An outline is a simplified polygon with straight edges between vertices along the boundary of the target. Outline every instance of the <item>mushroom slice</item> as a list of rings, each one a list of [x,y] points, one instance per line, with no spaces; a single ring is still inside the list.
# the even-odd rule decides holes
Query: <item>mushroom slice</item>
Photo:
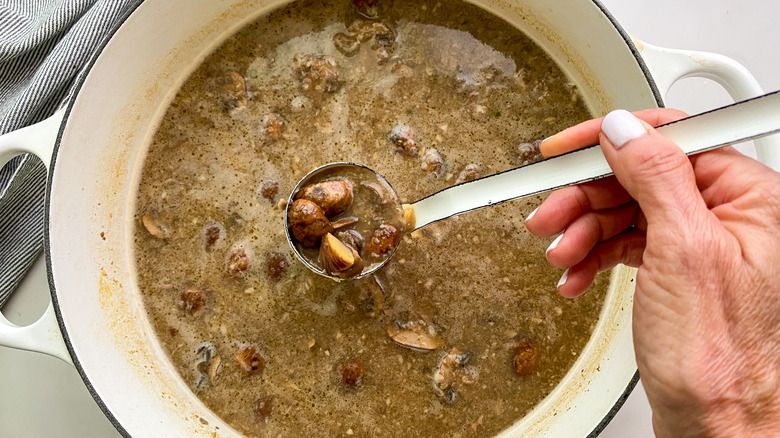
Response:
[[[393,341],[402,346],[418,351],[424,352],[434,350],[442,345],[444,341],[435,328],[431,325],[422,320],[404,322],[398,320],[387,328],[387,333]]]
[[[150,209],[148,213],[144,214],[142,218],[142,222],[146,230],[154,237],[160,239],[168,239],[171,235],[171,230],[169,224],[161,218],[159,212],[155,209]]]
[[[350,57],[355,55],[359,50],[360,46],[360,42],[355,35],[350,35],[343,33],[338,33],[334,35],[333,40],[334,46],[345,56]]]
[[[332,233],[327,233],[324,237],[319,252],[319,261],[325,272],[334,275],[349,270],[356,262],[355,254],[352,249],[339,240]]]
[[[363,246],[364,241],[360,233],[355,230],[344,230],[346,231],[341,231],[336,234],[336,237],[346,245],[351,247],[359,254]],[[333,223],[333,225],[335,229],[337,224]]]
[[[221,358],[218,354],[212,358],[211,363],[208,368],[208,374],[209,380],[211,384],[215,384],[217,380],[218,374],[221,370],[222,367],[221,362]]]
[[[196,374],[194,386],[195,391],[198,392],[202,390],[207,386],[215,383],[216,377],[221,367],[221,359],[217,353],[216,347],[211,342],[205,342],[197,347],[195,351],[195,358],[194,363]]]
[[[462,383],[470,383],[473,381],[470,377],[470,370],[466,369],[466,364],[473,353],[469,352],[462,353],[457,348],[452,348],[439,362],[437,369],[433,376],[433,388],[434,394],[448,403],[453,403],[456,397],[458,386]]]
[[[246,83],[244,76],[237,72],[232,70],[226,72],[227,80],[223,88],[229,94],[230,98],[227,103],[228,105],[228,111],[231,116],[233,116],[245,110],[247,106],[248,102]]]
[[[369,316],[377,316],[382,310],[384,306],[385,298],[385,294],[376,278],[374,274],[374,282],[370,283],[369,290],[371,297],[371,308],[369,312]]]
[[[359,222],[359,218],[352,216],[348,216],[350,217],[345,217],[335,221],[331,222],[332,227],[336,230],[350,226],[355,224]]]
[[[386,194],[387,194],[386,190],[376,183],[364,181],[360,182],[360,187],[367,189],[372,195],[376,197],[376,199],[380,204],[384,204],[388,202]]]
[[[367,316],[374,317],[378,316],[383,311],[385,300],[385,295],[380,287],[373,278],[363,278],[352,283],[355,287],[350,297],[350,305],[357,309]]]
[[[358,13],[363,16],[370,19],[375,19],[378,15],[376,4],[378,3],[378,0],[352,0],[353,5]]]

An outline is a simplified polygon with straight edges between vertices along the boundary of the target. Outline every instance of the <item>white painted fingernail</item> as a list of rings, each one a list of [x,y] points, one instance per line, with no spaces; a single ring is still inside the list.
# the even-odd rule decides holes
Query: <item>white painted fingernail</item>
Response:
[[[646,129],[634,115],[625,110],[616,110],[609,113],[604,119],[601,126],[602,130],[617,149],[629,141],[641,137],[647,133]]]
[[[539,207],[538,207],[530,213],[526,218],[525,221],[527,221],[531,219],[536,213],[537,212]]]
[[[568,277],[569,269],[566,269],[562,275],[556,287],[559,289],[560,289],[560,287],[566,283]]]
[[[563,237],[564,235],[562,232],[549,246],[546,251],[546,255],[547,254],[552,250],[556,248]]]

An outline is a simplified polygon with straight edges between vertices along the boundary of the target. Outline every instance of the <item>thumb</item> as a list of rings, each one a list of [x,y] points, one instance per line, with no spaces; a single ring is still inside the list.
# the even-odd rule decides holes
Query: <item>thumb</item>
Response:
[[[624,110],[616,110],[605,116],[601,126],[600,143],[604,156],[621,184],[638,203],[649,224],[667,225],[678,228],[706,206],[698,190],[692,166],[687,156],[675,143],[659,134],[654,128],[642,122],[629,112]]]

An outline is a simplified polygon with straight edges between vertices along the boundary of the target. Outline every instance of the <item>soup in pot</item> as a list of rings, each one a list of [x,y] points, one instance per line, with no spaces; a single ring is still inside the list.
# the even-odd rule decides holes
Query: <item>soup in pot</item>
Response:
[[[226,41],[185,82],[161,120],[144,165],[137,200],[135,247],[139,287],[158,338],[182,377],[207,406],[245,436],[492,436],[511,425],[548,395],[572,366],[591,335],[604,299],[608,277],[599,276],[590,293],[573,301],[559,297],[555,286],[561,274],[543,259],[547,241],[529,235],[523,219],[543,200],[537,196],[457,216],[402,235],[395,255],[379,272],[365,278],[336,282],[315,274],[296,259],[285,238],[285,203],[298,180],[313,168],[330,162],[349,161],[372,167],[389,180],[403,202],[411,202],[443,188],[539,160],[538,140],[591,116],[576,88],[553,61],[521,31],[483,10],[461,0],[299,0],[270,11]],[[357,254],[363,249],[354,232],[337,238],[349,239]],[[338,231],[360,230],[359,223],[340,224]]]

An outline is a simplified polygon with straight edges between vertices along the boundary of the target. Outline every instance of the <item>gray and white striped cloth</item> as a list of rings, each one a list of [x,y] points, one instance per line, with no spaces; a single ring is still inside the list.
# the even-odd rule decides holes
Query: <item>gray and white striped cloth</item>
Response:
[[[119,21],[142,0],[0,0],[0,135],[37,122],[49,116],[68,101],[74,83],[96,50]],[[30,156],[18,156],[0,170],[0,308],[5,303],[42,248],[46,170],[40,161]]]

